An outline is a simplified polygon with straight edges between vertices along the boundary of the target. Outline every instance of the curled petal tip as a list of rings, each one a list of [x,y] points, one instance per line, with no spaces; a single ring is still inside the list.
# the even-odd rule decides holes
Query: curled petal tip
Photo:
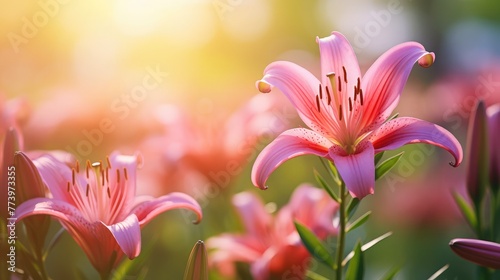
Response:
[[[418,64],[423,67],[426,68],[430,67],[434,62],[435,60],[435,56],[433,52],[430,52],[424,55],[418,60]]]
[[[256,82],[256,86],[261,93],[269,93],[273,87],[268,83],[264,81],[260,80]]]

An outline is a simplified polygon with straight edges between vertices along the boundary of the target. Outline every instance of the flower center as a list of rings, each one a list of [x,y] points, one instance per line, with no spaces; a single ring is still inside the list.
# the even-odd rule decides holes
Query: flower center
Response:
[[[334,72],[327,73],[330,82],[330,86],[320,84],[318,93],[315,97],[316,101],[317,110],[320,114],[322,110],[331,116],[333,123],[333,133],[335,137],[332,141],[342,147],[349,154],[355,153],[357,144],[362,140],[359,136],[360,132],[360,125],[363,112],[364,99],[363,92],[360,86],[360,77],[356,78],[356,83],[350,88],[347,76],[347,70],[343,65],[342,69],[343,75],[338,75]],[[323,96],[323,87],[325,88],[326,96]]]
[[[125,188],[128,180],[128,172],[126,168],[123,168],[123,181],[121,174],[120,169],[116,168],[116,177],[113,171],[109,158],[107,156],[107,167],[104,167],[102,161],[92,163],[87,160],[84,174],[80,174],[80,165],[78,161],[72,171],[72,180],[67,182],[67,192],[71,195],[72,204],[76,206],[86,217],[90,222],[101,221],[107,223],[115,219],[119,212],[113,200],[116,200],[118,195],[123,191],[119,190]]]

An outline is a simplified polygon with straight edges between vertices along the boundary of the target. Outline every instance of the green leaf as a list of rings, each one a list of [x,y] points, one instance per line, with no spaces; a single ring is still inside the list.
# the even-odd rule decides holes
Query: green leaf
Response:
[[[359,206],[360,200],[357,198],[352,198],[349,202],[347,206],[347,212],[349,219],[350,219],[355,212],[356,211],[358,204]]]
[[[346,231],[347,232],[349,232],[360,226],[366,222],[371,214],[371,211],[369,211],[367,212],[361,216],[356,220],[352,223],[347,226]]]
[[[325,169],[326,169],[332,178],[337,187],[340,187],[343,182],[335,166],[332,162],[321,157],[319,157],[320,160]],[[324,162],[327,161],[328,163],[328,165]]]
[[[389,158],[376,167],[375,174],[375,179],[377,180],[383,176],[391,170],[396,164],[400,159],[404,153],[405,152],[401,152],[401,153]]]
[[[384,234],[363,245],[361,248],[362,251],[366,251],[367,250],[378,243],[391,235],[392,235],[392,232],[388,232]],[[354,255],[354,251],[351,251],[344,259],[342,263],[342,266],[344,266],[352,259]]]
[[[393,116],[388,119],[387,118],[387,122],[392,120],[398,117],[399,115],[399,113],[395,113]]]
[[[186,268],[184,276],[184,280],[208,280],[208,267],[207,252],[203,241],[199,240],[194,246],[190,254]]]
[[[472,207],[458,192],[453,192],[453,196],[457,205],[460,209],[463,215],[471,227],[475,230],[477,229],[477,218],[475,212]]]
[[[329,279],[317,273],[310,270],[307,270],[305,275],[309,278],[307,279],[318,280],[329,280]],[[292,278],[295,279],[297,278]]]
[[[399,266],[395,266],[384,275],[380,280],[392,280],[397,273],[399,272],[400,268]]]
[[[386,152],[379,152],[381,153],[377,153],[375,156],[374,161],[376,167],[380,161],[385,153]]]
[[[362,280],[363,278],[364,272],[363,253],[361,247],[361,243],[359,240],[355,247],[354,251],[354,255],[349,264],[349,266],[346,273],[346,280]]]
[[[436,279],[449,268],[449,264],[447,264],[441,268],[428,278],[428,280],[432,280]]]
[[[318,171],[314,170],[314,174],[317,181],[325,190],[330,196],[332,199],[339,203],[340,200],[339,200],[338,196],[334,193],[332,189],[329,185],[319,173]]]
[[[320,240],[316,237],[314,233],[309,230],[308,228],[296,221],[294,221],[295,226],[304,245],[311,254],[313,256],[320,261],[326,264],[331,267],[335,266],[334,265],[334,260],[333,258],[325,247]]]

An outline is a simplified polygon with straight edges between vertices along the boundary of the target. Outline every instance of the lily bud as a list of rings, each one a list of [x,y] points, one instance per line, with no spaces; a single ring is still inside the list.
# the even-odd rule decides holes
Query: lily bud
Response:
[[[500,244],[492,242],[482,240],[474,239],[468,239],[458,238],[450,241],[449,245],[454,252],[458,255],[464,259],[479,265],[495,269],[500,269]]]
[[[199,240],[194,246],[190,254],[186,268],[184,276],[184,280],[208,280],[208,275],[207,252],[203,241]]]
[[[466,178],[466,186],[469,194],[476,206],[478,206],[484,194],[488,181],[489,146],[488,145],[488,125],[486,111],[483,101],[479,101],[476,105],[475,109],[472,111],[468,129],[466,153],[467,153],[468,163]]]

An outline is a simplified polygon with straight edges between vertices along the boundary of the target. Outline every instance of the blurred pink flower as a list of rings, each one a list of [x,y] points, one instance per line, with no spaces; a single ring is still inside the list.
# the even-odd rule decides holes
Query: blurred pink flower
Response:
[[[155,121],[163,124],[164,128],[162,135],[151,136],[142,143],[140,149],[148,163],[154,162],[144,167],[144,171],[150,174],[146,179],[151,181],[150,186],[157,185],[159,190],[151,190],[147,192],[166,193],[165,185],[190,193],[194,193],[194,188],[208,184],[214,185],[221,190],[225,189],[234,177],[241,173],[246,164],[255,151],[259,141],[267,141],[284,130],[291,117],[295,117],[294,113],[289,115],[289,106],[281,105],[283,98],[273,98],[270,102],[263,95],[257,95],[248,100],[233,112],[224,111],[227,106],[217,106],[210,100],[200,101],[196,109],[191,112],[181,107],[172,104],[159,106],[156,111],[156,117]]]
[[[201,209],[197,202],[189,196],[181,193],[173,193],[157,198],[146,196],[135,196],[136,182],[136,170],[141,157],[121,155],[115,152],[108,159],[107,168],[100,162],[91,164],[87,160],[87,166],[80,171],[79,165],[72,169],[48,154],[39,158],[34,162],[51,193],[52,198],[36,198],[29,200],[18,206],[15,213],[18,220],[34,215],[49,215],[57,218],[87,255],[93,266],[98,270],[101,275],[106,276],[120,261],[124,253],[131,259],[139,255],[141,247],[141,240],[140,229],[146,225],[152,218],[165,211],[173,209],[189,209],[197,215],[197,221],[201,220]]]
[[[23,124],[27,119],[30,113],[30,108],[27,102],[24,98],[18,98],[7,100],[0,94],[0,132],[6,131],[9,127],[13,126],[17,127]]]
[[[481,66],[478,70],[471,72],[459,72],[465,69],[459,69],[455,72],[447,73],[441,77],[427,89],[426,95],[432,97],[432,102],[428,102],[428,111],[432,111],[435,116],[434,119],[446,123],[449,128],[455,130],[462,128],[466,128],[468,119],[478,100],[483,100],[486,107],[500,102],[500,61],[494,61],[490,64]]]
[[[399,163],[400,169],[396,168],[380,180],[381,185],[380,196],[374,197],[373,203],[374,213],[372,217],[377,224],[386,225],[392,227],[411,229],[421,229],[425,228],[438,229],[446,229],[463,224],[463,219],[451,193],[458,192],[462,194],[466,194],[463,171],[449,168],[443,165],[418,166],[423,163],[424,153],[417,153],[421,150],[415,150],[405,154]],[[417,162],[412,160],[414,158],[422,161]],[[408,175],[413,169],[415,174]]]
[[[251,273],[255,279],[271,279],[275,277],[295,276],[303,278],[310,255],[307,250],[302,244],[293,222],[295,220],[305,225],[321,239],[325,239],[328,235],[337,233],[337,229],[333,223],[333,218],[338,208],[338,204],[331,199],[324,191],[309,185],[301,185],[294,191],[288,204],[281,209],[275,219],[267,212],[261,200],[251,192],[243,192],[234,196],[232,201],[239,213],[244,224],[245,234],[231,234],[227,233],[211,238],[207,241],[207,247],[213,249],[210,260],[225,276],[230,277],[234,272],[234,262],[245,262],[250,264]]]
[[[255,162],[252,172],[252,183],[262,189],[268,188],[265,184],[271,173],[286,160],[300,155],[309,154],[320,156],[334,162],[352,196],[362,198],[374,192],[375,176],[374,155],[382,151],[395,149],[409,143],[428,143],[446,149],[455,157],[454,166],[458,166],[462,160],[462,148],[453,135],[440,126],[418,119],[405,117],[388,120],[391,113],[398,103],[400,95],[415,62],[424,67],[430,66],[434,60],[434,54],[426,51],[423,46],[415,42],[404,43],[394,47],[381,56],[368,70],[362,79],[355,53],[346,38],[338,32],[334,32],[329,37],[318,39],[321,57],[321,81],[305,69],[291,62],[281,61],[272,63],[265,69],[263,79],[257,82],[258,89],[262,92],[270,92],[273,86],[278,87],[289,99],[296,108],[301,118],[310,129],[298,128],[285,131],[261,152]]]
[[[458,255],[464,259],[479,265],[487,267],[494,269],[500,269],[500,244],[493,242],[475,239],[456,238],[450,241],[449,245],[454,252]]]

